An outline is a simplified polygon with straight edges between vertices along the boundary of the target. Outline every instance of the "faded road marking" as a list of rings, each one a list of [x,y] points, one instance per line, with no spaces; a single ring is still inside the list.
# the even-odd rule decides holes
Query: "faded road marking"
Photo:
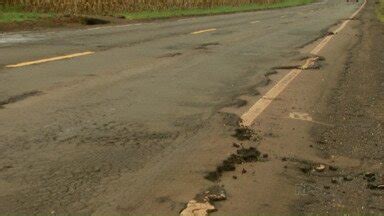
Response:
[[[335,126],[334,125],[321,122],[313,120],[313,118],[307,113],[306,113],[293,112],[289,114],[289,118],[296,120],[305,121],[309,122],[323,125],[333,127],[331,126]]]
[[[62,56],[60,56],[49,58],[33,61],[25,62],[12,65],[8,65],[5,67],[9,68],[13,68],[27,66],[32,65],[45,63],[55,61],[67,59],[83,56],[88,55],[94,54],[94,52],[88,51],[86,52],[78,53]]]
[[[313,120],[313,118],[307,113],[303,113],[294,112],[290,113],[289,117],[293,119],[301,120],[304,121],[308,121],[312,122]]]
[[[259,100],[246,112],[241,116],[243,126],[251,126],[257,117],[272,103],[273,99],[277,98],[281,92],[283,92],[290,83],[292,81],[304,70],[302,69],[293,69],[286,75],[274,86]],[[329,35],[321,41],[319,45],[314,48],[310,53],[314,54],[318,54],[329,42],[335,35]],[[357,16],[364,7],[368,1],[365,0],[363,4],[348,20],[344,21],[338,29],[333,33],[337,33],[344,29],[351,19]],[[306,68],[310,65],[312,60],[310,59],[300,68]]]
[[[213,28],[211,29],[207,29],[193,32],[190,34],[196,35],[194,34],[199,34],[209,32],[215,31],[218,29]]]
[[[260,23],[260,21],[251,21],[253,22],[249,22],[252,24]]]

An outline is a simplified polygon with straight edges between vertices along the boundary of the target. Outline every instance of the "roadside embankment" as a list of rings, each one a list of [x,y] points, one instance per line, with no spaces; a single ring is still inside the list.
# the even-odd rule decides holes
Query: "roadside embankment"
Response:
[[[92,1],[82,0],[78,1],[70,0],[48,1],[29,1],[5,0],[5,6],[0,7],[0,25],[4,24],[26,22],[40,22],[43,20],[71,20],[73,23],[73,17],[88,15],[104,17],[108,20],[112,17],[121,19],[136,20],[159,19],[175,17],[212,15],[241,12],[281,8],[297,6],[307,4],[315,0],[241,0],[235,1],[223,0],[219,1],[215,0],[206,1],[196,0],[186,2],[182,1],[169,0],[165,1],[154,1],[148,0],[139,2],[122,0],[118,1]],[[67,18],[72,17],[72,19]]]
[[[32,11],[51,12],[73,14],[89,14],[106,15],[129,12],[154,11],[159,11],[175,9],[185,9],[208,8],[213,8],[227,6],[238,7],[242,8],[246,5],[248,7],[258,5],[258,7],[269,5],[275,5],[298,4],[302,2],[311,2],[308,0],[235,0],[237,1],[229,0],[192,0],[188,1],[170,0],[161,1],[155,0],[143,0],[139,1],[121,0],[107,0],[103,1],[85,0],[52,0],[44,1],[22,0],[5,0],[5,5],[16,6],[22,6]]]
[[[30,12],[22,10],[20,7],[12,7],[0,6],[0,23],[18,22],[22,21],[31,20],[36,20],[44,18],[47,18],[52,16],[52,14],[46,13]]]

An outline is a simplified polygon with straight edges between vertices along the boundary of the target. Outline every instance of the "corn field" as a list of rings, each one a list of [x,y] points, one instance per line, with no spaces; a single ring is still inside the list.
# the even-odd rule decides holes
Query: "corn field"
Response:
[[[257,3],[274,3],[282,0],[0,0],[5,2],[5,5],[12,6],[21,6],[30,11],[51,12],[75,14],[106,14],[122,12],[134,12],[148,10],[181,9],[192,8],[204,8],[218,6],[236,6],[244,4]]]

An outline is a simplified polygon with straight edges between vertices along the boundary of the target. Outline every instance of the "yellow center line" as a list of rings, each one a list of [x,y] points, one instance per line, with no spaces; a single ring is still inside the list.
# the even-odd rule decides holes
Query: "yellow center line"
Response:
[[[38,60],[26,62],[19,63],[17,64],[4,66],[7,68],[11,68],[22,67],[32,65],[45,63],[55,61],[67,59],[83,56],[88,55],[94,54],[94,52],[90,51],[86,51],[88,52],[76,53],[68,55],[60,56],[49,58]]]
[[[199,34],[209,32],[215,31],[218,29],[214,28],[210,28],[212,29],[207,29],[193,32],[190,34],[196,35],[194,34]]]
[[[300,67],[300,69],[293,69],[286,75],[274,86],[260,99],[246,112],[241,116],[243,126],[251,126],[259,115],[271,104],[274,99],[278,97],[297,76],[306,68],[312,63],[313,59],[308,59],[303,66]],[[322,40],[310,53],[314,54],[318,54],[331,40],[335,35],[329,35]],[[334,31],[335,34],[339,32],[345,28],[350,21],[352,19],[357,16],[359,12],[363,9],[367,2],[366,0],[365,0],[362,6],[351,16],[349,20],[344,21],[339,28]]]

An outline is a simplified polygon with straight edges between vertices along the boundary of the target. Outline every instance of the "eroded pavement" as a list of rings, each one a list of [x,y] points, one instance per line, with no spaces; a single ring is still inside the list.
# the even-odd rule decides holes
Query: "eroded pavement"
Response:
[[[137,25],[51,32],[25,33],[22,43],[17,40],[0,43],[0,119],[0,213],[59,214],[64,213],[98,215],[154,214],[177,215],[189,204],[198,208],[216,209],[218,214],[244,214],[259,213],[276,214],[320,212],[348,212],[377,213],[382,211],[382,121],[382,42],[383,25],[374,20],[374,1],[369,1],[364,11],[355,18],[315,57],[309,53],[322,39],[328,36],[362,4],[337,0],[318,2],[307,6],[278,10],[194,18],[177,21],[159,21]],[[303,70],[255,121],[251,127],[241,127],[241,116],[292,69]],[[91,56],[7,69],[7,65],[85,51],[94,51]],[[200,34],[190,34],[212,28],[216,30]],[[299,67],[310,59],[310,65]]]

